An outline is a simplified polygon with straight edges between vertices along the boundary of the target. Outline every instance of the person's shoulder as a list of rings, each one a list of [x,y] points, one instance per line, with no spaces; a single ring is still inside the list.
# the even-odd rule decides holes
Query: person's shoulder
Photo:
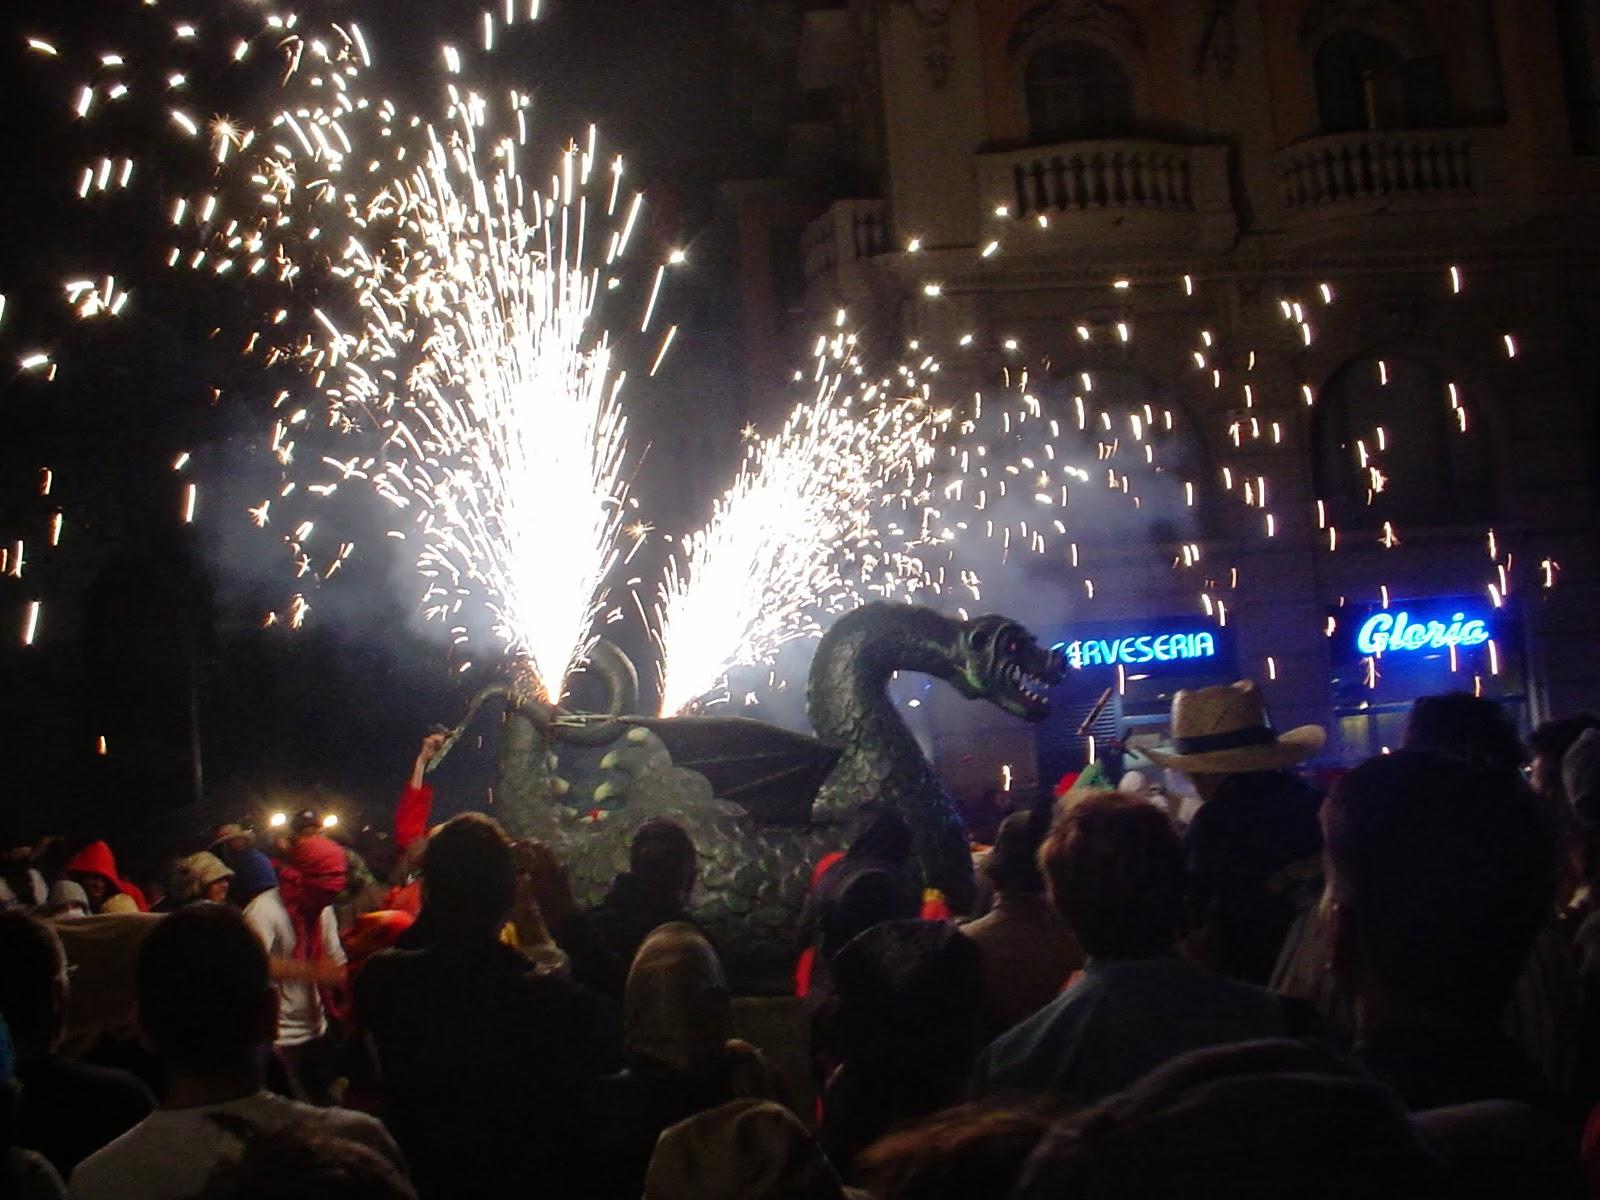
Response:
[[[408,950],[396,948],[388,948],[374,954],[363,963],[354,983],[354,992],[358,1011],[396,991],[405,992],[409,987],[408,980],[413,979],[425,960],[426,950]]]
[[[962,934],[981,942],[992,933],[995,928],[1000,922],[999,911],[995,909],[982,916],[958,925],[957,930]]]
[[[231,1106],[236,1114],[265,1133],[293,1125],[310,1125],[332,1136],[361,1144],[381,1154],[403,1168],[404,1162],[393,1138],[378,1118],[353,1110],[336,1107],[318,1107],[274,1094],[263,1092]]]
[[[980,1055],[980,1067],[992,1078],[1003,1078],[1013,1065],[1031,1058],[1046,1041],[1062,1026],[1073,1021],[1075,1011],[1083,1006],[1084,993],[1081,980],[1072,984],[1037,1011],[995,1038]]]
[[[366,1146],[404,1169],[405,1164],[397,1145],[381,1121],[367,1114],[344,1108],[315,1108],[300,1106],[308,1109],[307,1118],[332,1135]]]
[[[11,1189],[7,1194],[22,1200],[60,1200],[68,1194],[60,1176],[50,1162],[37,1152],[19,1147],[15,1147],[6,1152],[6,1168],[9,1172]]]
[[[273,887],[260,892],[247,903],[241,911],[245,919],[253,924],[272,923],[279,919],[288,920],[288,914],[277,888]]]
[[[1269,1023],[1286,1021],[1283,997],[1266,987],[1208,970],[1183,958],[1177,958],[1176,962],[1182,964],[1180,968],[1188,978],[1190,989],[1208,989],[1220,1005],[1242,1014],[1252,1012],[1266,1019]]]
[[[302,1123],[314,1123],[328,1128],[342,1137],[350,1130],[382,1129],[381,1123],[375,1118],[353,1110],[336,1107],[319,1107],[270,1092],[264,1091],[226,1106],[238,1116],[264,1130]]]
[[[145,1178],[152,1144],[160,1138],[152,1130],[152,1119],[160,1114],[153,1114],[78,1163],[72,1172],[67,1193],[74,1200],[107,1200],[111,1198],[138,1195],[140,1181]]]

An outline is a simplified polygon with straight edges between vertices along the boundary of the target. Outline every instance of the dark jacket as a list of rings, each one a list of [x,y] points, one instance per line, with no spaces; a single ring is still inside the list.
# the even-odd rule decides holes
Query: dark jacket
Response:
[[[376,1044],[384,1081],[385,1121],[404,1153],[421,1197],[497,1197],[520,1194],[536,1179],[544,1195],[581,1195],[587,1110],[594,1080],[615,1062],[615,1046],[607,1044],[602,1007],[594,996],[561,977],[538,972],[522,952],[491,939],[471,942],[440,942],[421,950],[382,951],[367,963],[356,983],[356,1016]]]
[[[1046,1095],[1081,1104],[1094,1103],[1128,1086],[1151,1071],[1190,1051],[1237,1042],[1288,1036],[1293,1031],[1282,1000],[1269,991],[1212,973],[1174,954],[1169,956],[1122,960],[1089,960],[1079,977],[1060,997],[989,1045],[978,1057],[972,1088],[974,1097]]]
[[[1223,780],[1215,796],[1200,807],[1185,834],[1185,848],[1196,912],[1213,912],[1219,923],[1224,960],[1219,966],[1230,976],[1260,985],[1268,983],[1290,927],[1299,912],[1307,878],[1319,874],[1322,840],[1318,815],[1323,795],[1287,772],[1273,771],[1235,775]]]
[[[620,1000],[630,968],[639,948],[651,932],[663,925],[676,922],[694,923],[679,897],[662,893],[646,884],[630,872],[617,874],[604,900],[584,914],[585,921],[572,924],[584,933],[581,952],[574,959],[574,969],[580,978]],[[565,949],[574,931],[564,929],[557,934]]]

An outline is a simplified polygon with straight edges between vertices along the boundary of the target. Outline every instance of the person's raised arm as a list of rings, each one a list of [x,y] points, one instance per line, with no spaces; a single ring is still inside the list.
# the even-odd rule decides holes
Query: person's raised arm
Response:
[[[402,853],[425,835],[431,813],[432,789],[425,781],[427,766],[439,752],[448,735],[444,733],[431,733],[423,739],[408,782],[399,799],[396,810],[394,835],[396,844]]]

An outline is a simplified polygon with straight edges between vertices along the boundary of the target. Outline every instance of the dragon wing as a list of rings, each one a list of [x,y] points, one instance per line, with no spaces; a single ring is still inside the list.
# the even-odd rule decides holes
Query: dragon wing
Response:
[[[623,722],[651,730],[668,748],[674,765],[694,770],[707,778],[716,797],[742,805],[760,824],[795,826],[810,824],[813,801],[841,754],[812,737],[748,718],[702,716],[655,718],[629,716]]]

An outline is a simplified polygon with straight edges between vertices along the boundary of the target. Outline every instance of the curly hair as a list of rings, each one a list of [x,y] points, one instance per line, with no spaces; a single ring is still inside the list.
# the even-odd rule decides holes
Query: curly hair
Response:
[[[1039,866],[1046,879],[1051,902],[1092,957],[1105,959],[1145,957],[1166,951],[1174,944],[1182,924],[1186,878],[1183,847],[1167,815],[1146,801],[1116,792],[1099,790],[1084,793],[1059,818],[1039,851]]]

